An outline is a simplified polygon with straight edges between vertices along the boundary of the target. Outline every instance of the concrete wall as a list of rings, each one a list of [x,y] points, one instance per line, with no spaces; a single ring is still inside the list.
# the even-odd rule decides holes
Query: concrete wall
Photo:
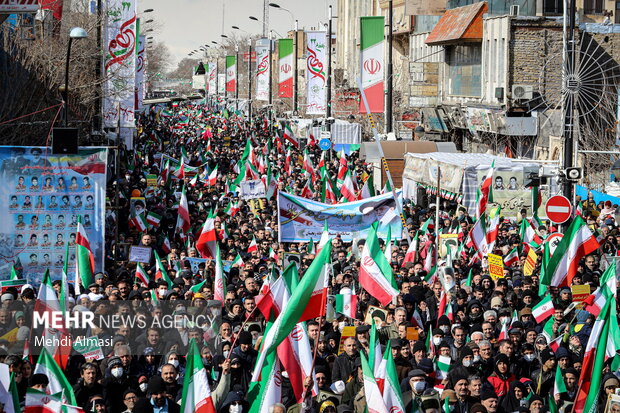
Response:
[[[506,95],[508,80],[509,65],[508,67],[511,19],[511,16],[502,16],[485,18],[483,24],[484,34],[482,56],[482,101],[490,105],[502,105],[506,103]],[[496,99],[495,94],[496,88],[504,88],[504,95],[502,99]]]

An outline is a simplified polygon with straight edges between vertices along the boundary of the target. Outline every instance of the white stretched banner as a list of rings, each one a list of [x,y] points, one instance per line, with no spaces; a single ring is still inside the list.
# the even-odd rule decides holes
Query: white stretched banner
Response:
[[[256,100],[261,101],[269,101],[269,80],[271,72],[270,67],[270,54],[268,45],[258,45],[255,46],[256,52],[257,69],[256,76]]]
[[[216,61],[212,61],[208,63],[208,88],[207,93],[211,95],[216,95],[217,93],[217,63]]]
[[[120,127],[135,127],[135,99],[136,53],[136,33],[137,13],[135,0],[107,0],[105,9],[106,23],[105,28],[106,34],[104,46],[104,70],[106,78],[103,103],[103,118],[105,127],[117,127],[120,113]]]
[[[306,32],[307,42],[307,106],[306,113],[313,115],[324,115],[326,111],[327,64],[326,55],[327,40],[326,42],[326,32],[318,31],[310,31]]]
[[[140,35],[139,38],[138,49],[136,59],[136,75],[135,79],[136,85],[136,110],[141,112],[144,108],[143,107],[144,92],[145,93],[144,77],[146,65],[146,52],[145,45],[146,43],[144,35]]]
[[[240,186],[240,197],[245,200],[249,199],[262,198],[266,198],[266,192],[264,183],[259,179],[255,180],[241,181]]]
[[[226,77],[226,73],[218,73],[217,77],[218,81],[218,94],[222,96],[226,95],[225,94]]]

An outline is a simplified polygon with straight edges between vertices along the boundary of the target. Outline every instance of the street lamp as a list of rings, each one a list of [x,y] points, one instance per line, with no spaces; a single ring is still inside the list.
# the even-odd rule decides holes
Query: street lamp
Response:
[[[80,27],[75,27],[70,30],[67,51],[65,70],[65,83],[63,93],[64,108],[63,119],[63,126],[67,127],[68,117],[68,101],[69,79],[69,65],[71,52],[71,48],[73,39],[81,39],[89,37],[86,30]]]
[[[154,11],[154,9],[150,8],[145,10],[144,9],[143,13],[149,13]]]
[[[145,20],[144,24],[148,24],[153,22],[155,20],[151,19],[150,19],[146,21]]]
[[[291,19],[291,26],[293,26],[294,19],[294,15],[293,14],[289,9],[282,7],[278,4],[274,3],[269,3],[268,5],[273,8],[280,9],[278,10],[286,11],[289,15]]]
[[[223,38],[226,38],[227,40],[228,36],[224,34],[221,34],[222,39]]]

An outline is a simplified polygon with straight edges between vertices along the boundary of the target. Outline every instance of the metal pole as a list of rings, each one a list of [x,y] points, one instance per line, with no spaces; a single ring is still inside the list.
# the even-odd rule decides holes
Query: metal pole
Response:
[[[70,59],[71,49],[73,38],[69,36],[69,40],[67,50],[65,69],[65,82],[64,89],[62,94],[64,103],[63,118],[63,126],[66,127],[68,122],[68,100],[69,78],[69,63]]]
[[[239,99],[239,94],[238,96],[239,90],[239,78],[238,73],[239,75],[238,66],[239,68],[238,53],[238,44],[235,44],[235,81],[236,79],[235,86],[235,99],[236,105],[235,107],[238,112],[239,108],[238,103]]]
[[[102,87],[101,86],[96,89],[95,112],[93,119],[94,120],[93,125],[95,130],[99,131],[102,129],[101,114]],[[101,0],[97,0],[97,28],[96,32],[97,38],[97,50],[102,50],[102,23]],[[100,53],[96,55],[95,62],[95,73],[97,82],[102,78],[101,73],[102,66]]]
[[[575,26],[576,4],[575,0],[569,0],[569,13],[568,20],[569,24],[567,36],[566,49],[566,61],[564,62],[563,79],[564,86],[567,91],[566,99],[564,109],[564,141],[563,164],[564,169],[569,168],[573,166],[574,149],[574,134],[576,118],[574,118],[574,99],[571,90],[571,82],[567,77],[572,73],[576,73],[575,44]],[[563,186],[564,195],[572,202],[574,189],[573,182],[565,179]]]
[[[269,9],[268,0],[263,0],[263,19],[262,24],[263,22],[262,31],[262,36],[264,39],[267,35],[268,25],[269,13]]]
[[[332,73],[332,9],[331,4],[328,8],[328,23],[327,46],[328,53],[327,84],[327,106],[326,114],[327,118],[330,118],[332,114],[331,107],[331,95]],[[327,120],[327,130],[331,132],[331,123]]]
[[[272,49],[273,45],[272,40],[272,36],[270,33],[269,40],[269,99],[268,103],[269,107],[268,112],[269,127],[271,127],[272,112],[273,108],[272,103],[273,105],[272,92],[272,80],[273,70]]]
[[[294,44],[294,65],[293,98],[293,113],[297,115],[298,107],[298,61],[297,63],[298,57],[298,49],[297,51],[298,43],[298,20],[295,20],[295,24],[294,29],[295,29]]]
[[[252,43],[250,38],[249,42],[248,53],[248,71],[247,69],[248,75],[248,117],[251,122],[252,112],[252,80],[251,63],[252,47]]]
[[[115,166],[116,191],[115,192],[115,215],[116,219],[115,232],[115,245],[114,256],[117,261],[120,257],[119,256],[119,222],[120,200],[119,194],[120,190],[120,149],[121,127],[121,105],[119,101],[118,106],[118,115],[117,130],[116,143]]]
[[[393,130],[392,121],[392,97],[393,91],[392,80],[393,76],[392,53],[392,44],[393,38],[392,34],[393,22],[393,0],[389,0],[388,11],[388,42],[387,85],[386,109],[385,132],[388,133]]]
[[[436,213],[435,220],[435,258],[435,262],[438,262],[439,252],[439,238],[438,234],[439,228],[440,197],[440,193],[441,189],[440,190],[441,169],[439,165],[437,167],[437,191],[436,198],[435,215]]]

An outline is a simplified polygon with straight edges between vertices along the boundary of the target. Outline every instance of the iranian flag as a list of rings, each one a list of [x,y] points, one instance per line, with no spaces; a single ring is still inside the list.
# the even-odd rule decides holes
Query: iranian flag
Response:
[[[362,287],[380,302],[384,306],[388,305],[394,297],[398,296],[399,292],[393,285],[395,284],[393,278],[392,270],[388,262],[380,249],[376,233],[376,227],[372,226],[369,231],[362,253],[359,274],[359,281]]]
[[[198,239],[196,242],[196,248],[199,252],[203,258],[215,258],[216,252],[217,236],[215,226],[215,218],[212,210],[206,219]]]
[[[215,413],[216,411],[211,395],[207,372],[203,364],[200,352],[194,339],[191,339],[187,356],[186,361],[181,407],[181,413]]]
[[[440,355],[435,361],[435,381],[434,388],[443,390],[444,388],[442,382],[446,377],[447,379],[449,368],[450,370],[451,358],[449,357]]]
[[[249,413],[270,413],[272,406],[276,403],[281,403],[282,399],[282,369],[280,361],[276,356],[275,351],[265,358],[266,359],[260,375],[261,377],[260,381],[250,383],[247,399],[251,401]],[[271,323],[267,325],[267,331],[269,331]]]
[[[494,160],[488,172],[479,189],[478,196],[478,204],[476,212],[476,218],[479,218],[485,213],[488,202],[492,199],[492,182],[494,170]]]
[[[544,278],[540,283],[550,286],[568,286],[572,284],[573,277],[576,273],[579,262],[582,258],[600,247],[599,243],[596,238],[581,217],[575,217],[562,238],[549,261],[549,265],[545,270]]]
[[[56,395],[51,395],[33,388],[28,388],[26,392],[24,413],[57,413],[61,412],[62,406],[62,400]]]
[[[504,263],[506,267],[510,267],[511,266],[519,261],[519,255],[518,250],[515,246],[515,248],[507,254],[504,258]]]
[[[594,293],[587,297],[584,301],[584,310],[598,317],[608,300],[612,299],[614,297],[617,290],[616,269],[616,261],[614,260],[610,266],[604,272],[600,279],[600,287],[597,288]]]
[[[252,240],[249,246],[248,247],[247,253],[250,254],[258,251],[258,246],[255,237],[253,236]]]
[[[340,189],[342,195],[346,201],[351,202],[355,201],[356,199],[354,186],[349,172],[347,171],[342,185]]]
[[[214,295],[214,300],[219,300],[224,306],[227,291],[226,290],[226,280],[224,274],[223,267],[219,245],[218,246],[216,242],[216,261],[214,281],[214,287],[213,291]]]
[[[236,56],[226,56],[226,92],[236,92],[237,82],[237,71]]]
[[[209,186],[215,186],[217,182],[218,170],[218,165],[216,165],[209,175],[208,180],[207,182]]]
[[[567,390],[560,366],[559,363],[556,367],[556,372],[555,376],[554,385],[553,396],[560,396],[562,392],[563,393],[567,393]]]
[[[39,333],[43,338],[43,343],[42,350],[46,350],[46,354],[51,354],[57,364],[61,366],[66,367],[68,359],[72,349],[70,337],[67,330],[63,328],[60,329],[52,328],[48,325],[44,325]],[[51,278],[48,270],[46,270],[34,307],[34,311],[41,315],[47,314],[50,321],[56,317],[60,317],[60,323],[64,323],[63,309],[52,284]]]
[[[47,387],[50,394],[54,394],[61,393],[64,402],[73,405],[77,405],[76,399],[72,388],[63,372],[54,359],[45,348],[41,348],[41,352],[34,370],[32,374],[44,374],[48,377],[49,383]]]
[[[136,271],[135,275],[136,279],[140,280],[141,282],[147,286],[149,285],[150,280],[147,273],[140,263],[137,263]]]
[[[368,16],[360,18],[360,24],[361,34],[360,38],[361,58],[361,80],[363,92],[366,96],[371,113],[382,113],[384,110],[384,16]],[[366,109],[362,98],[360,102],[360,113],[366,113]]]
[[[336,312],[338,312],[350,318],[354,319],[356,318],[357,300],[357,296],[354,290],[346,294],[336,294],[335,308]]]
[[[555,311],[551,296],[547,295],[544,299],[540,301],[537,305],[532,308],[532,314],[536,321],[536,323],[540,323],[544,320],[553,315],[554,311]]]
[[[405,406],[400,388],[400,382],[398,379],[398,375],[392,353],[392,349],[388,346],[384,354],[384,360],[386,360],[386,375],[385,379],[388,383],[384,387],[382,396],[385,406],[389,412],[405,412]]]
[[[162,279],[167,283],[169,288],[172,288],[173,283],[172,282],[168,275],[166,270],[156,250],[153,250],[156,260],[156,267],[155,280],[159,280]]]
[[[295,148],[299,149],[299,142],[297,138],[293,132],[289,123],[286,123],[284,127],[284,131],[283,136],[285,140],[292,144]],[[290,148],[287,153],[285,168],[289,171],[290,171]]]
[[[93,281],[93,275],[95,267],[94,256],[92,252],[88,238],[86,234],[86,231],[81,221],[81,216],[78,216],[76,240],[76,260],[77,264],[78,278],[84,288],[87,288]]]
[[[386,406],[384,400],[372,370],[365,356],[362,351],[360,354],[363,373],[363,385],[365,396],[369,406],[368,411],[371,413],[389,413],[390,411]]]
[[[252,381],[257,381],[264,365],[266,356],[274,352],[279,344],[286,339],[297,323],[325,314],[326,298],[327,287],[329,278],[328,274],[331,264],[332,243],[330,241],[312,262],[288,300],[296,305],[286,305],[275,321],[272,327],[264,337],[262,350],[255,366]]]
[[[172,251],[170,242],[168,237],[166,236],[165,236],[162,243],[161,247],[165,254],[169,254]]]
[[[148,223],[146,218],[143,213],[141,213],[131,219],[130,224],[140,232],[146,232],[148,228]]]
[[[293,39],[279,39],[278,42],[279,70],[279,74],[278,97],[283,98],[293,98],[293,46]]]
[[[186,234],[189,230],[191,226],[190,221],[189,210],[188,203],[186,195],[186,188],[184,184],[182,191],[179,204],[177,220],[176,225],[176,231],[181,234]]]
[[[233,261],[231,265],[232,266],[236,265],[240,267],[242,267],[244,266],[244,262],[241,257],[239,253],[237,253],[237,255]]]
[[[388,226],[388,230],[387,235],[385,241],[384,255],[389,264],[392,260],[392,252],[391,231],[391,226]]]
[[[149,211],[146,218],[148,224],[153,227],[158,229],[162,216],[154,212]]]
[[[236,202],[230,201],[226,208],[225,208],[224,212],[228,215],[232,217],[233,217],[238,213],[240,209],[238,203],[239,202]]]
[[[410,262],[412,263],[416,261],[417,257],[418,239],[418,234],[416,230],[416,234],[414,238],[409,245],[404,258],[403,263],[404,264]]]

